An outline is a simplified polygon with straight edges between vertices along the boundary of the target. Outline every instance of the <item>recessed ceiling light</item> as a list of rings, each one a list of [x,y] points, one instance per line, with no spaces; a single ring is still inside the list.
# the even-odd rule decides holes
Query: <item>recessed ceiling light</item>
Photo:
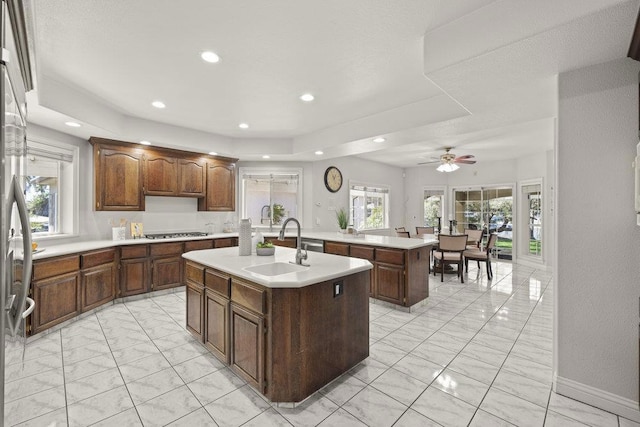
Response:
[[[70,127],[81,127],[81,124],[72,121],[68,121],[64,124]]]
[[[268,159],[271,157],[268,155],[263,155],[262,158],[264,159]]]
[[[374,139],[373,138],[373,142],[380,143],[387,141],[386,140],[385,138],[379,137]]]
[[[314,153],[317,155],[322,155],[324,154],[323,151],[319,151],[321,150],[317,151]]]
[[[212,155],[214,156],[218,154],[217,152],[212,151],[207,154]]]
[[[249,127],[250,126],[246,123],[240,123],[238,126],[239,128],[244,129],[248,129]]]
[[[165,108],[167,106],[161,101],[153,101],[152,104],[152,106],[156,108],[161,109]]]
[[[201,58],[205,61],[211,63],[215,63],[219,62],[220,58],[217,54],[211,51],[205,51],[201,53]]]
[[[302,101],[309,102],[314,100],[315,99],[313,95],[309,93],[306,93],[302,95],[301,94],[300,98]]]
[[[140,144],[145,145],[151,145],[151,143],[149,141],[145,140],[141,141],[140,140]]]

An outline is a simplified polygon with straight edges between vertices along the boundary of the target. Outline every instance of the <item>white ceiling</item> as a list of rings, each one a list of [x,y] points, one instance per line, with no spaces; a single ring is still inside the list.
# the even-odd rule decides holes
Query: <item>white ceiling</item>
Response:
[[[215,0],[190,0],[186,2],[163,0],[32,0],[28,3],[36,72],[36,91],[29,96],[30,122],[84,138],[98,136],[135,142],[144,139],[158,145],[204,152],[212,151],[246,160],[256,160],[269,153],[272,160],[318,160],[313,151],[323,150],[323,158],[352,155],[401,167],[410,167],[439,155],[443,147],[453,145],[455,154],[474,154],[479,162],[515,158],[552,149],[555,132],[557,73],[626,56],[640,1],[600,0],[471,0],[463,1],[429,0]],[[211,49],[222,57],[218,64],[203,63],[198,54]],[[306,91],[314,94],[317,100],[306,104],[297,98]],[[63,124],[72,119],[84,125],[76,130]],[[149,103],[159,99],[168,106],[161,111]],[[377,135],[386,137],[384,144],[371,142]],[[238,129],[240,122],[249,123],[250,129]]]

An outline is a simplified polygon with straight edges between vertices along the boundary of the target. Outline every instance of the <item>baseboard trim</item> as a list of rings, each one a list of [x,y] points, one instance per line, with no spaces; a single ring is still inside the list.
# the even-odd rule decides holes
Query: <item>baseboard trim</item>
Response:
[[[612,413],[636,422],[640,422],[640,412],[638,402],[568,379],[560,377],[556,377],[554,383],[554,391],[559,394]]]

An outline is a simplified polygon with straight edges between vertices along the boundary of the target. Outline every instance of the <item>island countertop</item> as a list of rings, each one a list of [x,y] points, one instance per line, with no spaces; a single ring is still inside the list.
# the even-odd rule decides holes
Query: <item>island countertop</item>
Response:
[[[372,264],[367,260],[314,252],[308,252],[308,259],[304,262],[310,265],[299,271],[270,276],[260,274],[246,270],[246,268],[275,262],[287,264],[295,259],[296,249],[281,247],[276,247],[274,256],[258,256],[254,254],[247,256],[240,256],[238,247],[230,247],[226,248],[210,249],[193,251],[182,254],[185,259],[198,263],[253,282],[269,288],[298,288],[372,269]]]

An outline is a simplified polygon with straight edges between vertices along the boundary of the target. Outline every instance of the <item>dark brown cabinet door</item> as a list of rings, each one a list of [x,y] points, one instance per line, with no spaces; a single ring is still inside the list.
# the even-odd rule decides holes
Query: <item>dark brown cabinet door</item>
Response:
[[[204,287],[191,281],[187,281],[186,288],[186,307],[187,311],[186,326],[188,331],[189,331],[202,342],[203,338],[203,316],[204,312],[203,308],[204,294]]]
[[[142,190],[142,155],[134,150],[121,150],[105,148],[95,144],[95,160],[94,164],[96,176],[96,186],[95,190],[96,210],[113,211],[144,211],[144,198]]]
[[[198,201],[198,209],[206,211],[235,211],[235,194],[236,164],[222,161],[214,161],[207,163],[206,186],[206,196]]]
[[[264,335],[264,317],[255,314],[237,305],[232,303],[231,308],[230,330],[231,338],[231,347],[230,362],[232,369],[261,392],[264,392],[264,369],[265,363],[264,344],[265,340]]]
[[[116,275],[116,271],[114,263],[105,265],[86,270],[81,273],[81,312],[87,311],[101,305],[114,299],[116,291],[115,283]]]
[[[374,265],[375,255],[375,250],[373,247],[356,245],[350,245],[349,253],[351,257],[365,259],[369,261]],[[369,295],[374,297],[375,291],[375,284],[376,282],[375,271],[373,268],[371,271],[370,278]]]
[[[229,300],[208,289],[205,292],[205,344],[210,351],[218,358],[225,363],[229,364]]]
[[[376,280],[377,281],[376,298],[397,304],[402,305],[404,298],[404,279],[405,271],[403,266],[380,263],[376,263],[374,267]]]
[[[35,334],[62,322],[72,318],[78,314],[80,305],[79,302],[79,275],[77,272],[54,277],[39,281],[34,281],[32,285],[33,296],[36,304],[32,320],[32,334]]]
[[[160,290],[175,287],[182,285],[182,268],[183,264],[181,256],[175,256],[177,257],[154,259],[153,261],[152,274],[152,290]]]
[[[149,273],[150,261],[146,258],[139,259],[125,259],[121,260],[121,265],[120,288],[122,297],[148,292],[150,289],[150,280]]]
[[[144,192],[146,195],[167,196],[176,196],[178,188],[178,164],[177,159],[165,156],[149,154],[144,154]]]
[[[180,159],[178,162],[179,169],[178,186],[178,196],[201,197],[205,197],[206,175],[205,162],[196,160],[184,159]]]

